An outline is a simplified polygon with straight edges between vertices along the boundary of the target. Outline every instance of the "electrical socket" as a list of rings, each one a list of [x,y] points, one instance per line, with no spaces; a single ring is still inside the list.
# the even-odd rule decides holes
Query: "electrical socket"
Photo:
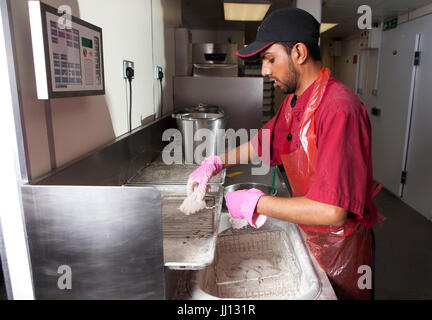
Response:
[[[156,66],[155,71],[155,78],[156,80],[160,80],[162,78],[161,75],[162,71],[163,73],[163,68],[159,66]]]
[[[134,62],[125,60],[123,60],[123,75],[124,79],[128,79],[126,71],[129,67],[133,69],[134,69]]]

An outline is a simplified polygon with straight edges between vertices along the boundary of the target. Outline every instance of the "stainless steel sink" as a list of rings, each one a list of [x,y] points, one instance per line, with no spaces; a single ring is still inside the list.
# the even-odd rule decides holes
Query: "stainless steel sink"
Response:
[[[269,299],[310,300],[316,299],[321,291],[321,285],[298,229],[296,225],[270,218],[266,225],[258,230],[250,228],[241,231],[229,229],[220,234],[218,239],[215,260],[212,264],[203,270],[193,272],[189,284],[188,290],[192,299]]]

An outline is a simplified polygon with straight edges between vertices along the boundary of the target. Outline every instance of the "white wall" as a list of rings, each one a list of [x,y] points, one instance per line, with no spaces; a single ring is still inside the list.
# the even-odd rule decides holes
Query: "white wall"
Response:
[[[296,3],[296,7],[307,11],[316,18],[318,22],[321,22],[322,16],[322,0],[297,0]]]
[[[111,116],[116,137],[128,131],[127,100],[126,90],[128,86],[127,82],[123,77],[123,59],[135,62],[135,78],[133,82],[133,93],[132,128],[137,127],[140,123],[140,117],[144,118],[154,113],[153,88],[152,38],[151,1],[133,0],[122,1],[114,0],[78,0],[81,19],[88,21],[103,28],[106,89],[105,97]]]
[[[339,57],[335,57],[334,62],[334,68],[333,73],[334,77],[348,86],[354,91],[355,89],[356,79],[357,65],[353,63],[354,56],[359,55],[360,51],[360,33],[348,39],[345,39],[342,43],[342,55]]]
[[[377,89],[377,76],[379,49],[371,49],[367,50],[360,50],[361,76],[359,86],[362,92],[359,96],[369,112],[372,108],[377,106],[377,96],[373,94],[373,90]]]
[[[162,66],[164,74],[163,85],[163,114],[167,114],[173,112],[173,78],[175,75],[175,28],[181,24],[181,0],[152,0],[153,26],[153,40],[154,66]],[[156,81],[154,85],[155,108],[156,114],[160,116],[161,96],[160,84]]]
[[[125,59],[134,61],[136,75],[133,84],[133,129],[141,124],[141,120],[155,113],[159,102],[154,81],[154,70],[153,57],[156,64],[164,67],[166,76],[167,96],[172,96],[172,80],[168,77],[174,73],[174,58],[171,50],[174,46],[173,34],[168,30],[181,22],[181,11],[180,0],[127,0],[123,1],[109,0],[45,0],[50,6],[70,5],[73,15],[101,27],[103,31],[106,96],[99,96],[52,99],[51,103],[54,140],[57,166],[60,166],[103,145],[128,131],[128,116],[127,109],[128,103],[127,82],[123,79],[122,62]],[[21,95],[21,108],[23,120],[24,134],[27,138],[27,150],[30,167],[29,173],[33,179],[51,170],[45,110],[45,102],[37,100],[34,78],[34,71],[28,15],[27,0],[12,0],[11,5],[11,16],[14,27],[15,48],[17,59],[18,78]],[[167,98],[168,108],[172,108],[172,101]]]

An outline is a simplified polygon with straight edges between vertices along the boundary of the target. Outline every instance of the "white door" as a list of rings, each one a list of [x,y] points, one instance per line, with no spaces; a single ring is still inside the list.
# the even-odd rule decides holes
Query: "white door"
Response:
[[[403,200],[409,205],[421,213],[428,218],[432,220],[432,172],[431,168],[432,164],[432,35],[430,31],[432,27],[432,16],[427,16],[412,22],[414,23],[407,25],[414,32],[421,33],[419,51],[420,49],[420,63],[417,69],[416,76],[411,127],[407,160],[407,175],[406,184],[403,191]]]
[[[383,37],[380,55],[380,63],[378,85],[378,96],[376,108],[380,109],[380,116],[370,115],[372,126],[372,145],[374,173],[374,178],[383,183],[386,188],[395,194],[401,196],[401,175],[405,154],[407,122],[408,110],[410,103],[411,76],[413,72],[413,67],[416,35],[413,33],[408,33],[404,31],[404,24],[395,29],[383,32]]]

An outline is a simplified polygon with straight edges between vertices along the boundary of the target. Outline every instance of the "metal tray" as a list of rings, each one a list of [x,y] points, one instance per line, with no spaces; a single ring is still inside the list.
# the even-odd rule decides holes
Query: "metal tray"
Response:
[[[206,197],[206,202],[213,209],[206,209],[198,213],[189,216],[180,211],[178,208],[186,196],[186,185],[148,185],[160,191],[162,198],[163,243],[163,245],[165,267],[175,270],[199,270],[205,268],[213,262],[220,221],[223,193],[223,187],[219,185],[211,185]]]
[[[321,291],[321,284],[318,277],[297,226],[290,223],[270,218],[266,225],[258,231],[248,227],[246,230],[235,230],[229,229],[219,236],[217,254],[214,263],[205,269],[192,273],[191,280],[188,287],[189,294],[194,299],[200,300],[205,299],[276,299],[299,300],[312,300],[317,298]],[[266,255],[272,257],[254,266],[250,258],[265,260]],[[233,254],[246,260],[233,264],[232,258]],[[268,263],[266,271],[258,267],[265,267]]]

